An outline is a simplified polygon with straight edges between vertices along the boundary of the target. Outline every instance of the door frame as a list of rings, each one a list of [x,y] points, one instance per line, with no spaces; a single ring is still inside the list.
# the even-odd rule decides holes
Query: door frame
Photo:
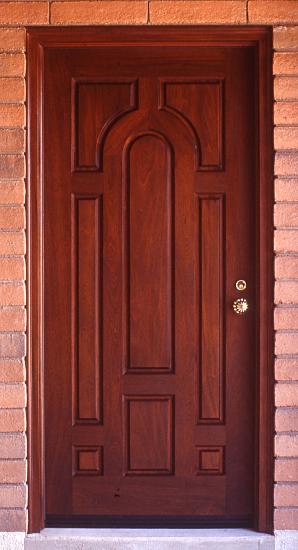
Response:
[[[258,106],[258,147],[256,164],[258,173],[257,190],[257,271],[259,275],[257,282],[258,311],[256,337],[257,346],[255,392],[257,406],[255,417],[255,499],[254,528],[259,531],[273,533],[274,401],[274,365],[273,294],[274,277],[273,230],[273,87],[272,64],[272,28],[267,26],[94,26],[90,27],[27,27],[27,50],[28,54],[27,77],[27,151],[28,183],[26,204],[27,208],[28,251],[27,262],[28,347],[27,352],[28,386],[28,436],[29,532],[38,532],[44,527],[45,511],[44,478],[44,427],[43,340],[44,323],[43,308],[43,137],[43,61],[45,48],[99,46],[103,44],[168,45],[186,44],[212,46],[253,47],[257,58],[256,95]]]

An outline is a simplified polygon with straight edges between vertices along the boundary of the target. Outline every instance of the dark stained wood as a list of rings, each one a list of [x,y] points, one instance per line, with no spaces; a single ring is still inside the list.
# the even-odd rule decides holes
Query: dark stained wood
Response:
[[[254,524],[256,529],[273,533],[273,494],[274,472],[274,326],[273,319],[274,297],[274,259],[273,236],[273,208],[274,198],[273,175],[273,86],[272,77],[273,51],[272,28],[267,28],[259,42],[258,55],[258,78],[254,84],[258,90],[259,106],[258,110],[259,144],[257,153],[258,175],[257,201],[258,207],[257,225],[258,247],[258,256],[257,271],[259,275],[258,282],[258,325],[259,337],[256,343],[257,347],[258,367],[256,371],[256,403],[258,404],[256,418],[256,439],[255,444],[258,451],[255,456],[256,473],[255,480],[256,492],[255,517]]]
[[[209,170],[222,169],[223,163],[223,80],[219,79],[207,79],[183,78],[180,82],[177,78],[172,81],[169,79],[160,82],[160,108],[173,114],[179,118],[189,129],[192,132],[197,151],[196,166],[196,170]]]
[[[253,48],[206,50],[194,47],[177,55],[153,45],[149,53],[139,46],[137,52],[125,46],[118,48],[105,46],[100,56],[81,49],[73,55],[66,51],[50,49],[45,52],[44,104],[44,236],[45,386],[45,432],[46,518],[56,514],[125,516],[150,515],[244,518],[253,518],[253,382],[255,315],[254,268],[255,264],[253,183],[255,178],[254,104],[251,86],[254,67]],[[78,196],[74,195],[70,165],[71,152],[83,125],[80,104],[84,114],[89,94],[94,118],[103,100],[100,88],[111,88],[111,107],[104,110],[110,115],[102,124],[109,127],[98,172],[102,181],[103,287],[102,350],[97,343],[98,326],[93,311],[98,293],[94,288],[94,242],[100,239],[92,211],[87,169]],[[200,140],[197,116],[208,128],[222,128],[226,119],[224,172],[216,164],[207,173],[192,165],[197,150],[191,126]],[[217,443],[212,427],[225,419],[225,475],[195,476],[195,447]],[[97,478],[77,476],[71,479],[73,442],[77,445],[102,445],[104,461],[104,475]],[[172,89],[184,87],[184,101],[178,106],[185,120],[159,108],[159,78],[161,74],[166,89],[169,74]],[[191,121],[192,111],[182,106],[194,103],[194,88],[191,77],[203,80],[197,100],[205,110],[209,96],[219,95],[220,84],[224,78],[226,103],[211,101],[212,108],[205,119],[203,109]],[[236,317],[231,306],[235,295],[235,280],[245,276],[248,283],[247,295],[252,308],[246,318]],[[131,70],[136,84],[136,110],[122,117],[128,101],[122,90]],[[103,425],[95,433],[94,424],[100,420],[95,406],[101,402],[97,393],[100,354],[103,367]],[[71,259],[72,244],[70,237],[72,200],[78,201],[75,228],[77,254]],[[78,412],[75,422],[85,425],[79,431],[70,425],[72,384],[78,387],[75,396]],[[99,139],[83,130],[84,149],[93,151],[93,158],[98,158]],[[196,401],[200,410],[199,419],[209,426],[203,438],[197,429],[194,433]],[[200,295],[194,300],[197,289],[193,276],[198,261],[202,281]],[[198,213],[194,198],[201,191],[209,194],[208,208],[206,198]],[[78,347],[75,377],[69,366],[74,341]],[[76,82],[76,74],[81,76],[74,96],[69,97],[70,83]],[[69,293],[73,271],[77,272],[73,293]],[[154,378],[158,371],[164,374],[157,389]],[[75,313],[77,319],[73,334],[69,330]],[[198,370],[201,374],[195,389],[192,384]],[[195,330],[196,318],[202,326],[198,334]],[[196,245],[197,217],[200,244]],[[80,102],[81,86],[84,90],[84,103]],[[88,81],[95,73],[100,80]],[[135,370],[139,380],[132,382]],[[210,82],[205,87],[206,71]],[[233,125],[228,124],[236,111]],[[89,125],[90,111],[84,124]],[[88,83],[86,91],[82,73]],[[203,141],[200,147],[204,159]]]
[[[103,258],[102,243],[102,196],[82,195],[72,194],[71,199],[71,221],[72,241],[71,245],[72,297],[72,373],[73,393],[72,397],[73,411],[73,424],[82,423],[102,423],[103,398],[102,385],[102,308],[103,301],[102,292],[102,262]]]
[[[264,27],[120,28],[30,29],[28,36],[29,56],[29,266],[29,461],[29,505],[30,531],[38,531],[46,520],[48,525],[105,524],[141,524],[165,524],[224,525],[253,525],[264,531],[272,528],[272,367],[273,347],[272,312],[272,162],[270,34]],[[239,277],[248,280],[246,296],[251,306],[246,318],[234,315],[232,301],[239,297],[234,284]]]
[[[222,474],[223,476],[225,472],[224,465],[224,446],[213,446],[211,445],[208,447],[197,446],[198,458],[197,475],[217,475]]]
[[[197,233],[198,237],[196,262],[198,274],[196,282],[196,300],[198,307],[196,314],[199,326],[198,373],[197,381],[198,403],[198,412],[197,423],[224,423],[225,403],[225,342],[224,325],[225,271],[222,267],[226,265],[225,218],[226,207],[224,194],[218,195],[211,193],[208,195],[195,195],[198,223]],[[210,345],[211,341],[215,345]]]
[[[134,475],[139,476],[147,476],[174,475],[174,401],[173,396],[145,396],[126,396],[124,399],[124,413],[123,417],[124,423],[124,437],[125,441],[124,456],[125,464],[123,472],[124,476]]]
[[[174,190],[173,153],[168,142],[158,133],[152,133],[140,134],[127,142],[123,154],[123,207],[124,269],[123,308],[125,317],[124,324],[124,370],[129,373],[141,373],[174,372],[174,330]]]

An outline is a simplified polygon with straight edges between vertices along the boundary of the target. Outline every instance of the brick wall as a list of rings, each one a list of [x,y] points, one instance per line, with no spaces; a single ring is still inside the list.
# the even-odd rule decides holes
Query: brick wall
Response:
[[[275,288],[276,364],[276,408],[275,529],[298,529],[298,285],[298,0],[146,0],[55,1],[0,1],[0,433],[0,530],[22,531],[26,529],[26,458],[25,417],[26,395],[24,358],[25,352],[25,233],[25,159],[24,154],[25,132],[25,36],[24,25],[73,24],[184,24],[195,23],[234,24],[257,23],[274,25],[275,123],[275,181],[276,197],[275,216],[276,284]]]

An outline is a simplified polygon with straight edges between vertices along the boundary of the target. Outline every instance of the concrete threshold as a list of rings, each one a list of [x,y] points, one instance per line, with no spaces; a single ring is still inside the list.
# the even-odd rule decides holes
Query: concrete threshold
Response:
[[[200,549],[217,550],[274,550],[274,537],[246,529],[82,529],[46,528],[38,534],[27,535],[25,539],[25,550],[156,550],[196,550]]]

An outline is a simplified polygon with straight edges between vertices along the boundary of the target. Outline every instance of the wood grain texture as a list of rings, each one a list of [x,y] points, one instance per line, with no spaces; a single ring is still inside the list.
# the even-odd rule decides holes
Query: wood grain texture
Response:
[[[72,209],[71,216],[72,238],[71,262],[72,276],[72,361],[73,393],[72,397],[73,405],[73,424],[80,423],[102,423],[103,400],[102,389],[102,374],[103,370],[102,359],[102,271],[103,256],[102,196],[82,195],[72,195]]]
[[[47,508],[48,524],[80,524],[116,523],[125,509],[127,525],[137,524],[136,511],[142,511],[142,522],[158,522],[156,512],[171,522],[221,525],[248,525],[252,517],[261,530],[269,530],[271,523],[271,381],[269,363],[271,340],[271,281],[267,276],[271,268],[271,227],[270,176],[272,172],[269,98],[270,94],[270,35],[264,28],[162,28],[130,28],[120,29],[31,29],[29,36],[30,191],[29,195],[30,271],[29,302],[31,310],[29,348],[30,376],[29,439],[31,488],[30,495],[30,530],[38,530],[44,522],[44,501]],[[123,374],[120,367],[123,363],[123,317],[120,310],[123,300],[121,280],[123,250],[122,225],[121,153],[127,136],[146,128],[163,133],[172,145],[175,158],[175,373],[150,376]],[[71,432],[71,408],[64,399],[71,388],[71,373],[60,363],[70,364],[70,338],[67,332],[70,303],[66,288],[70,287],[69,261],[71,245],[68,223],[53,225],[54,219],[70,220],[70,193],[104,193],[103,211],[104,229],[103,262],[104,299],[103,320],[105,426],[78,426]],[[227,424],[215,426],[195,426],[195,375],[198,322],[196,316],[194,262],[196,256],[194,193],[227,193],[226,208],[227,255],[232,263],[226,265],[226,351],[227,355],[226,388]],[[115,78],[115,68],[121,57],[121,78],[138,78],[140,98],[138,109],[120,120],[109,131],[103,149],[103,172],[70,172],[70,163],[62,158],[71,159],[71,107],[69,83],[74,75],[83,73],[85,78]],[[224,171],[206,171],[202,176],[194,170],[194,150],[192,136],[183,123],[166,112],[158,114],[158,86],[152,86],[155,78],[225,79],[224,115],[227,120],[233,114],[234,125],[224,135]],[[141,492],[136,476],[125,476],[130,485],[114,483],[124,469],[120,451],[123,447],[123,396],[175,396],[175,476],[144,476]],[[72,445],[92,447],[94,439],[104,449],[105,465],[103,476],[72,476]],[[228,311],[234,296],[234,284],[239,270],[244,271],[248,262],[249,300],[257,306],[247,319],[249,331]],[[225,475],[197,475],[196,445],[209,449],[212,445],[225,448]],[[44,93],[47,98],[43,130],[40,134],[40,87],[43,62],[45,67]],[[51,461],[46,460],[46,499],[42,490],[43,436]],[[102,69],[99,55],[90,67],[90,47],[99,48],[109,62]],[[61,483],[55,495],[48,493],[58,465]],[[200,464],[215,469],[217,459],[207,451]],[[41,197],[45,192],[48,204],[55,203],[55,218],[47,208],[43,213]],[[136,465],[144,458],[138,440],[134,444]],[[76,47],[76,56],[63,55],[62,44]],[[252,411],[254,395],[259,404],[255,431]],[[53,341],[55,318],[60,328],[60,341]],[[162,458],[154,452],[148,459],[153,468]],[[60,288],[51,258],[58,257]],[[45,275],[48,286],[43,285],[42,246],[45,250]],[[256,457],[255,492],[252,468],[254,449],[258,450]],[[43,331],[49,344],[43,364]],[[130,56],[132,45],[138,45],[138,58]],[[253,347],[247,333],[260,336]],[[43,398],[45,393],[45,433],[43,433]],[[257,180],[259,184],[253,194],[249,182]],[[262,92],[259,97],[251,87],[253,81]],[[54,74],[59,65],[59,80],[46,77]],[[251,370],[257,356],[260,371]],[[185,493],[184,475],[191,481]],[[257,217],[260,221],[256,231],[251,231]],[[59,391],[55,393],[51,390],[58,379]],[[59,42],[59,61],[53,47]],[[259,66],[259,81],[252,77]],[[94,464],[84,456],[81,464]],[[262,141],[256,141],[258,124]],[[45,364],[45,386],[41,381]],[[243,217],[240,195],[246,210]],[[56,132],[63,121],[63,133]],[[173,73],[175,67],[182,67],[178,74]],[[61,429],[53,432],[51,423]],[[242,46],[236,50],[226,44]],[[156,416],[156,410],[150,409],[150,415]],[[142,50],[142,44],[152,45]],[[39,141],[42,134],[47,142]],[[46,181],[50,174],[51,186]]]
[[[147,373],[174,372],[174,271],[173,253],[174,249],[173,233],[174,227],[174,198],[173,157],[170,145],[161,134],[152,132],[140,135],[132,139],[128,138],[123,154],[123,178],[124,200],[123,204],[124,226],[124,258],[125,266],[124,294],[125,322],[126,326],[124,358],[126,372]],[[143,159],[142,163],[137,161]]]
[[[107,80],[103,78],[77,79],[72,80],[72,147],[73,169],[78,171],[95,170],[102,170],[103,158],[103,149],[106,136],[113,125],[124,115],[136,109],[137,95],[137,82],[130,79],[118,79],[116,78]]]
[[[103,475],[103,447],[91,446],[73,446],[73,476],[94,476]]]
[[[224,423],[225,375],[225,345],[224,322],[225,284],[225,267],[226,263],[225,252],[225,206],[224,195],[199,195],[195,196],[197,202],[198,232],[198,300],[199,335],[198,344],[199,351],[198,378],[198,410],[197,423]]]
[[[222,446],[208,446],[210,447],[197,446],[198,460],[197,475],[223,475],[225,470],[225,448]]]
[[[125,455],[126,459],[124,475],[170,475],[174,473],[174,405],[173,396],[155,396],[124,396],[124,419]]]
[[[191,79],[178,79],[160,80],[160,98],[159,109],[167,111],[178,117],[188,128],[193,137],[195,158],[195,166],[197,170],[221,170],[224,162],[223,153],[223,80]]]

